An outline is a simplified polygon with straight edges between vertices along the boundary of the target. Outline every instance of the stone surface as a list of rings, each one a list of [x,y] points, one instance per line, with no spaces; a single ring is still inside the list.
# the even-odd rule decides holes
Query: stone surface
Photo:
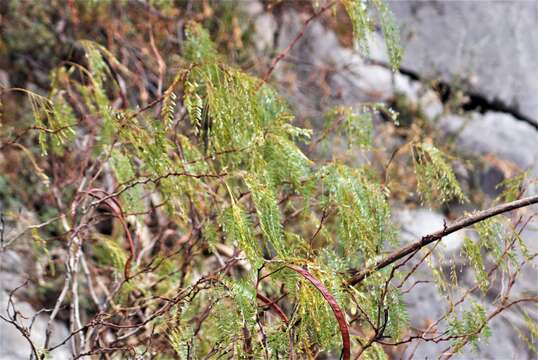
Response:
[[[26,360],[30,358],[31,352],[31,346],[21,333],[12,325],[0,319],[0,360]],[[33,343],[37,346],[43,346],[45,340],[45,336],[47,324],[47,316],[43,315],[38,315],[33,323],[31,331],[31,338]],[[26,327],[30,325],[31,319],[36,313],[36,312],[29,303],[17,301],[15,298],[15,307],[25,318],[19,317],[21,323]],[[51,345],[53,346],[64,340],[68,335],[68,331],[66,327],[58,322],[54,322],[52,327],[51,340]],[[67,345],[64,345],[53,351],[49,355],[47,359],[56,360],[66,360],[71,358],[71,354]],[[9,296],[10,295],[0,288],[0,315],[5,317]]]
[[[22,284],[25,280],[22,269],[24,269],[22,259],[15,251],[5,250],[0,253],[0,291],[3,290],[9,292],[13,290]]]
[[[260,15],[255,19],[254,23],[256,34],[259,34],[256,36],[255,45],[256,49],[259,53],[263,53],[267,52],[272,49],[273,46],[274,36],[273,36],[277,28],[276,22],[273,16],[269,14],[265,13]]]
[[[313,21],[306,30],[304,35],[291,52],[287,61],[282,61],[275,70],[274,75],[281,85],[279,90],[287,97],[299,116],[316,120],[322,117],[324,113],[334,105],[357,105],[361,102],[376,101],[386,101],[393,95],[392,72],[383,66],[365,64],[362,58],[351,49],[341,46],[337,38],[333,32],[327,31],[323,25],[317,21]],[[280,51],[286,48],[303,26],[301,15],[293,11],[288,11],[281,16],[277,46]]]
[[[0,87],[7,88],[9,88],[10,87],[9,76],[7,72],[3,70],[0,69]]]
[[[484,114],[473,113],[466,117],[455,115],[448,115],[441,118],[438,125],[448,133],[457,135],[457,140],[460,146],[458,150],[472,154],[483,155],[492,154],[502,159],[511,161],[524,170],[529,170],[538,176],[538,131],[529,124],[515,119],[510,114],[495,112],[488,112]]]
[[[411,242],[417,240],[423,236],[442,229],[445,222],[449,223],[449,220],[447,219],[441,214],[425,208],[413,209],[404,208],[395,213],[396,222],[401,224],[400,233],[401,240],[405,242]],[[460,231],[455,233],[451,234],[444,238],[443,244],[448,252],[456,251],[460,249],[464,239],[465,231]]]
[[[492,319],[489,325],[492,330],[491,338],[487,339],[481,339],[478,344],[478,350],[474,351],[471,346],[464,348],[463,352],[451,358],[459,360],[468,360],[472,359],[489,360],[513,359],[522,360],[535,360],[534,354],[523,347],[520,340],[513,335],[515,327],[524,327],[521,318],[517,318],[513,312],[504,312]],[[447,308],[446,301],[437,292],[434,286],[427,284],[422,286],[418,285],[413,291],[404,297],[407,304],[412,326],[427,328],[431,323],[442,315]],[[416,343],[406,349],[399,357],[406,359],[415,351],[413,359],[437,359],[447,347],[447,343],[420,342],[415,352]]]
[[[366,102],[390,102],[396,94],[403,94],[410,101],[420,108],[426,116],[432,119],[436,118],[443,112],[443,106],[437,94],[420,83],[402,74],[393,72],[385,66],[373,63],[364,58],[356,51],[341,45],[335,34],[327,30],[319,21],[312,21],[303,36],[292,50],[287,58],[279,64],[273,73],[280,91],[289,101],[299,118],[307,118],[313,121],[315,126],[320,124],[320,120],[326,111],[335,105],[356,106]],[[277,51],[281,51],[289,45],[302,27],[303,15],[289,10],[280,16],[277,43]],[[272,26],[259,26],[263,34],[257,36],[261,39],[269,39],[275,34]],[[381,52],[379,42],[383,40],[375,36],[371,40],[371,51]],[[273,23],[265,18],[262,22]]]
[[[498,1],[494,0],[472,1],[418,1],[412,0],[402,1],[392,0],[389,5],[400,25],[402,41],[405,49],[402,66],[426,78],[440,76],[448,83],[462,81],[470,85],[472,91],[486,97],[491,101],[496,99],[515,109],[538,125],[538,1]],[[379,56],[379,52],[371,54]]]
[[[36,316],[30,332],[31,338],[35,345],[39,347],[44,345],[48,316],[48,312],[37,315],[37,311],[26,301],[35,301],[36,293],[35,285],[30,282],[21,287],[31,275],[35,266],[33,256],[25,257],[26,251],[18,252],[12,248],[19,250],[30,247],[29,236],[22,232],[24,228],[23,224],[5,220],[4,238],[4,247],[0,247],[0,315],[7,317],[7,307],[10,293],[17,289],[12,299],[16,310],[23,315],[17,317],[20,324],[26,327],[30,325],[32,317]],[[26,360],[30,358],[31,350],[30,344],[18,330],[11,324],[0,319],[0,360]],[[52,323],[51,344],[53,346],[64,340],[68,335],[68,329],[63,323],[56,321]],[[72,359],[68,343],[49,353],[48,359],[57,360]],[[11,306],[9,314],[13,314]]]

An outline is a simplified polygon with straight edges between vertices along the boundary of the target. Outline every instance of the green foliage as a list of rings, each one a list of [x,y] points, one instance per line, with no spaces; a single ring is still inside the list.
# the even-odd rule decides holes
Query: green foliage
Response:
[[[372,344],[374,345],[365,350],[363,354],[363,358],[366,360],[387,360],[388,358],[387,354],[384,351],[381,345],[377,344]]]
[[[187,359],[192,358],[192,353],[195,353],[196,350],[193,345],[194,341],[194,335],[192,329],[188,326],[186,330],[181,330],[178,328],[172,330],[169,335],[169,340],[170,344],[180,359]]]
[[[110,164],[120,184],[127,184],[135,179],[135,174],[131,162],[128,157],[117,149],[114,149],[111,154],[110,160]],[[120,195],[125,205],[125,210],[128,212],[141,212],[144,207],[142,201],[142,194],[140,186],[134,186],[129,188]]]
[[[519,230],[514,229],[504,216],[487,219],[473,226],[479,235],[479,246],[486,250],[491,255],[495,262],[499,264],[504,271],[509,271],[510,266],[518,266],[522,258],[526,260],[531,260],[533,256],[529,249],[522,238]]]
[[[347,13],[351,20],[354,34],[357,39],[360,48],[365,55],[369,54],[368,39],[368,35],[375,30],[375,21],[372,15],[372,9],[376,9],[385,40],[387,50],[392,68],[395,72],[399,67],[402,56],[402,51],[400,44],[399,31],[392,13],[383,0],[343,0],[342,2]]]
[[[186,312],[187,306],[185,305],[179,307],[175,316],[178,320],[178,324],[168,332],[168,340],[177,355],[181,359],[187,359],[192,358],[196,351],[194,332],[192,326],[186,321],[187,311]]]
[[[40,131],[38,135],[38,140],[41,150],[42,155],[47,155],[49,147],[54,154],[62,155],[66,146],[73,140],[76,134],[74,128],[77,123],[73,110],[65,98],[65,91],[56,89],[56,85],[58,78],[66,76],[65,71],[59,70],[53,73],[53,89],[48,98],[27,90],[21,90],[26,93],[30,101],[33,115],[35,121],[35,125]]]
[[[346,0],[342,2],[352,22],[353,31],[360,47],[364,54],[368,55],[369,49],[367,39],[368,34],[372,31],[373,26],[372,21],[368,12],[369,10],[366,1],[350,0]]]
[[[354,169],[344,165],[334,164],[323,167],[317,175],[323,179],[323,186],[325,190],[323,201],[328,205],[334,205],[338,210],[338,220],[334,225],[341,251],[341,256],[357,263],[357,265],[374,256],[382,249],[385,241],[392,241],[395,235],[390,218],[390,209],[380,185],[368,177],[366,169]]]
[[[507,264],[506,259],[503,255],[504,250],[502,246],[508,243],[510,236],[507,231],[501,217],[484,220],[483,222],[477,223],[474,227],[479,236],[479,241],[477,245],[486,250],[491,252],[495,261],[498,261],[505,269]],[[513,236],[518,236],[514,231]],[[526,248],[523,244],[524,248],[526,252]]]
[[[107,51],[101,46],[91,41],[87,40],[79,41],[85,52],[86,57],[88,64],[88,68],[91,72],[92,78],[96,85],[96,91],[102,91],[105,82],[111,75],[109,68],[106,63],[103,57],[102,53]],[[104,97],[104,93],[100,95]]]
[[[466,255],[470,263],[474,270],[477,281],[482,291],[485,292],[487,291],[489,284],[489,280],[486,272],[485,267],[483,260],[483,256],[480,251],[481,247],[479,242],[474,242],[470,237],[465,237],[464,242],[463,248]]]
[[[519,336],[524,338],[525,343],[529,348],[530,350],[536,354],[538,351],[535,344],[536,344],[536,339],[538,339],[538,325],[534,319],[525,312],[524,315],[525,324],[526,324],[528,331],[528,336],[522,334],[518,334],[521,335]]]
[[[409,325],[410,320],[404,300],[402,295],[398,289],[394,288],[389,290],[386,301],[386,307],[388,310],[388,321],[386,326],[385,335],[396,340],[401,340]]]
[[[166,129],[170,129],[174,118],[177,102],[177,96],[174,91],[174,86],[176,82],[175,82],[165,91],[164,96],[163,103],[161,111],[161,118],[163,119]]]
[[[495,189],[501,189],[502,193],[498,196],[497,201],[501,202],[509,202],[517,200],[521,196],[525,180],[528,176],[528,172],[521,172],[521,173],[513,177],[506,179],[497,185]]]
[[[227,285],[234,303],[241,318],[243,324],[248,327],[254,327],[256,320],[256,293],[252,283],[249,279],[242,279],[237,281],[231,282]]]
[[[342,136],[345,134],[349,140],[348,146],[356,145],[363,147],[369,147],[372,141],[373,127],[371,115],[367,112],[364,112],[359,114],[355,113],[351,107],[340,106],[333,109],[327,114],[325,124],[325,132],[332,130],[331,133]],[[335,124],[340,124],[340,125],[335,128]]]
[[[266,249],[269,253],[275,251],[278,256],[285,258],[288,252],[284,242],[284,238],[281,215],[274,192],[263,179],[265,177],[252,175],[246,178],[245,180],[250,191],[256,208],[256,212],[259,220],[261,230],[264,236]]]
[[[111,144],[114,131],[117,126],[116,121],[118,118],[110,103],[105,86],[107,79],[113,79],[110,68],[105,60],[104,54],[109,63],[118,65],[119,61],[115,60],[114,56],[103,47],[95,43],[88,40],[84,40],[79,42],[85,51],[86,59],[88,63],[89,74],[85,73],[89,76],[93,86],[80,89],[85,93],[84,95],[88,98],[87,105],[95,111],[102,119],[102,129],[100,135],[102,144],[106,146]]]
[[[224,232],[228,238],[236,243],[240,249],[244,250],[249,260],[254,267],[258,268],[262,265],[263,259],[263,255],[258,242],[253,233],[251,221],[245,211],[233,200],[232,206],[226,210],[221,221]]]
[[[312,161],[308,159],[295,143],[288,139],[286,135],[268,135],[265,142],[260,148],[260,161],[265,163],[263,165],[267,170],[266,176],[269,186],[274,187],[284,183],[290,183],[297,189],[301,189],[303,181],[307,179],[311,174],[311,169]],[[259,163],[254,163],[253,167],[259,166]]]
[[[274,92],[265,85],[258,89],[261,84],[259,80],[238,70],[214,63],[196,65],[188,74],[186,80],[184,101],[196,134],[204,144],[204,152],[212,151],[219,152],[231,149],[245,149],[263,141],[266,133],[280,130],[283,124],[289,122],[291,118]]]
[[[393,71],[395,71],[399,68],[402,57],[402,49],[400,46],[399,30],[394,16],[386,4],[383,0],[373,0],[374,4],[377,8],[379,12],[380,21],[390,61]]]
[[[491,336],[491,332],[487,324],[487,316],[486,311],[483,306],[475,302],[470,310],[464,311],[461,317],[452,316],[449,320],[449,335],[456,338],[453,342],[455,350],[460,350],[467,341],[477,350],[478,342]]]
[[[116,270],[118,273],[122,273],[127,257],[125,250],[113,239],[105,236],[98,236],[98,242],[94,248],[95,255],[98,262],[104,266],[109,266]]]
[[[418,190],[426,203],[433,203],[438,200],[444,203],[454,200],[464,202],[466,198],[462,191],[453,171],[448,163],[445,155],[433,145],[426,143],[422,143],[413,146],[413,157],[417,179]]]
[[[372,322],[377,323],[379,320],[379,328],[383,329],[383,336],[397,341],[401,340],[409,325],[409,316],[402,296],[399,290],[395,287],[390,286],[386,287],[383,282],[387,280],[390,270],[381,274],[377,274],[373,277],[366,280],[363,285],[352,289],[357,300],[357,307],[356,312],[364,327],[371,327]]]
[[[183,56],[189,61],[193,63],[200,63],[204,62],[211,63],[219,61],[219,55],[213,42],[210,38],[209,33],[198,23],[191,21],[186,25],[186,34],[187,40],[184,46]]]
[[[40,128],[47,129],[47,120],[53,120],[52,113],[52,109],[51,102],[44,97],[29,91],[25,91],[29,98],[31,104],[35,125]],[[38,136],[38,140],[41,150],[42,155],[47,155],[47,131],[41,131]]]
[[[338,327],[332,311],[330,307],[321,295],[318,290],[305,280],[301,278],[296,283],[297,289],[298,307],[295,315],[297,319],[301,319],[299,326],[299,341],[306,349],[310,348],[314,344],[328,350],[337,348],[340,343],[340,337],[336,330]],[[319,277],[320,273],[314,273]]]

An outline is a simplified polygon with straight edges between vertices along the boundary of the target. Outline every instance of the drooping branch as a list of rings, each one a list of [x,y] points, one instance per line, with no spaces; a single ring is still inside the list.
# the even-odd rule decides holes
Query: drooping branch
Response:
[[[492,217],[504,213],[538,203],[538,195],[535,195],[508,203],[502,204],[486,210],[483,210],[459,220],[450,225],[445,225],[444,228],[425,236],[420,239],[401,248],[393,252],[384,258],[378,261],[373,267],[364,270],[352,276],[347,284],[352,286],[358,284],[367,276],[387,266],[412,253],[416,252],[425,246],[439,240],[452,233]]]
[[[288,264],[287,267],[292,270],[298,273],[310,282],[322,295],[333,311],[339,327],[342,339],[342,353],[341,358],[344,360],[349,360],[351,355],[351,347],[349,329],[345,318],[345,314],[340,307],[334,297],[323,284],[321,281],[316,278],[305,269],[295,265]]]

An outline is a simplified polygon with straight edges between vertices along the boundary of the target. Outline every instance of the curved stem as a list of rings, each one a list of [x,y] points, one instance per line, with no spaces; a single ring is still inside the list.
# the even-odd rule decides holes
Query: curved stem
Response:
[[[333,311],[339,327],[342,339],[342,345],[343,345],[341,358],[344,360],[349,360],[351,353],[350,349],[351,349],[349,329],[345,317],[345,315],[334,297],[322,283],[305,269],[295,265],[288,264],[287,267],[292,270],[298,273],[310,282],[322,295]]]

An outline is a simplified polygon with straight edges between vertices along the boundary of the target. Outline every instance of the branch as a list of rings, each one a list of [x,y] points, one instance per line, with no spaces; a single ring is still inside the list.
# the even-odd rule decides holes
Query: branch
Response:
[[[379,260],[372,268],[364,270],[356,274],[348,281],[348,285],[352,286],[358,284],[366,277],[374,272],[383,268],[412,253],[417,251],[433,242],[437,241],[450,234],[459,230],[497,215],[534,204],[538,203],[538,195],[529,197],[504,204],[499,205],[489,209],[480,211],[472,215],[465,217],[442,229],[428,235],[422,237],[421,239],[407,245],[393,252],[383,259]]]
[[[129,256],[125,262],[124,271],[125,280],[127,281],[131,278],[130,274],[130,270],[132,261],[135,257],[135,247],[134,242],[127,224],[125,219],[125,215],[121,205],[117,199],[113,197],[110,199],[115,206],[108,202],[108,200],[103,200],[106,196],[110,196],[109,193],[101,189],[96,188],[88,190],[88,194],[93,197],[103,202],[106,206],[110,208],[114,215],[120,222],[123,228],[128,241],[129,249]],[[104,194],[103,198],[95,193],[99,192]]]
[[[322,295],[332,309],[338,324],[341,333],[342,341],[342,345],[343,345],[341,358],[344,360],[350,360],[350,346],[351,348],[349,329],[345,318],[345,314],[340,307],[334,297],[320,281],[309,273],[306,269],[298,266],[288,264],[287,267],[292,270],[298,273],[311,283]]]
[[[270,67],[263,77],[262,79],[263,81],[260,85],[267,82],[270,76],[279,62],[286,57],[291,50],[304,35],[305,31],[309,24],[311,22],[336,4],[336,1],[330,1],[307,19],[305,20],[301,29],[295,37],[283,51],[275,58],[273,60]]]
[[[289,320],[279,305],[274,301],[261,294],[257,293],[256,297],[260,300],[267,306],[273,308],[278,315],[287,326],[289,324]]]

